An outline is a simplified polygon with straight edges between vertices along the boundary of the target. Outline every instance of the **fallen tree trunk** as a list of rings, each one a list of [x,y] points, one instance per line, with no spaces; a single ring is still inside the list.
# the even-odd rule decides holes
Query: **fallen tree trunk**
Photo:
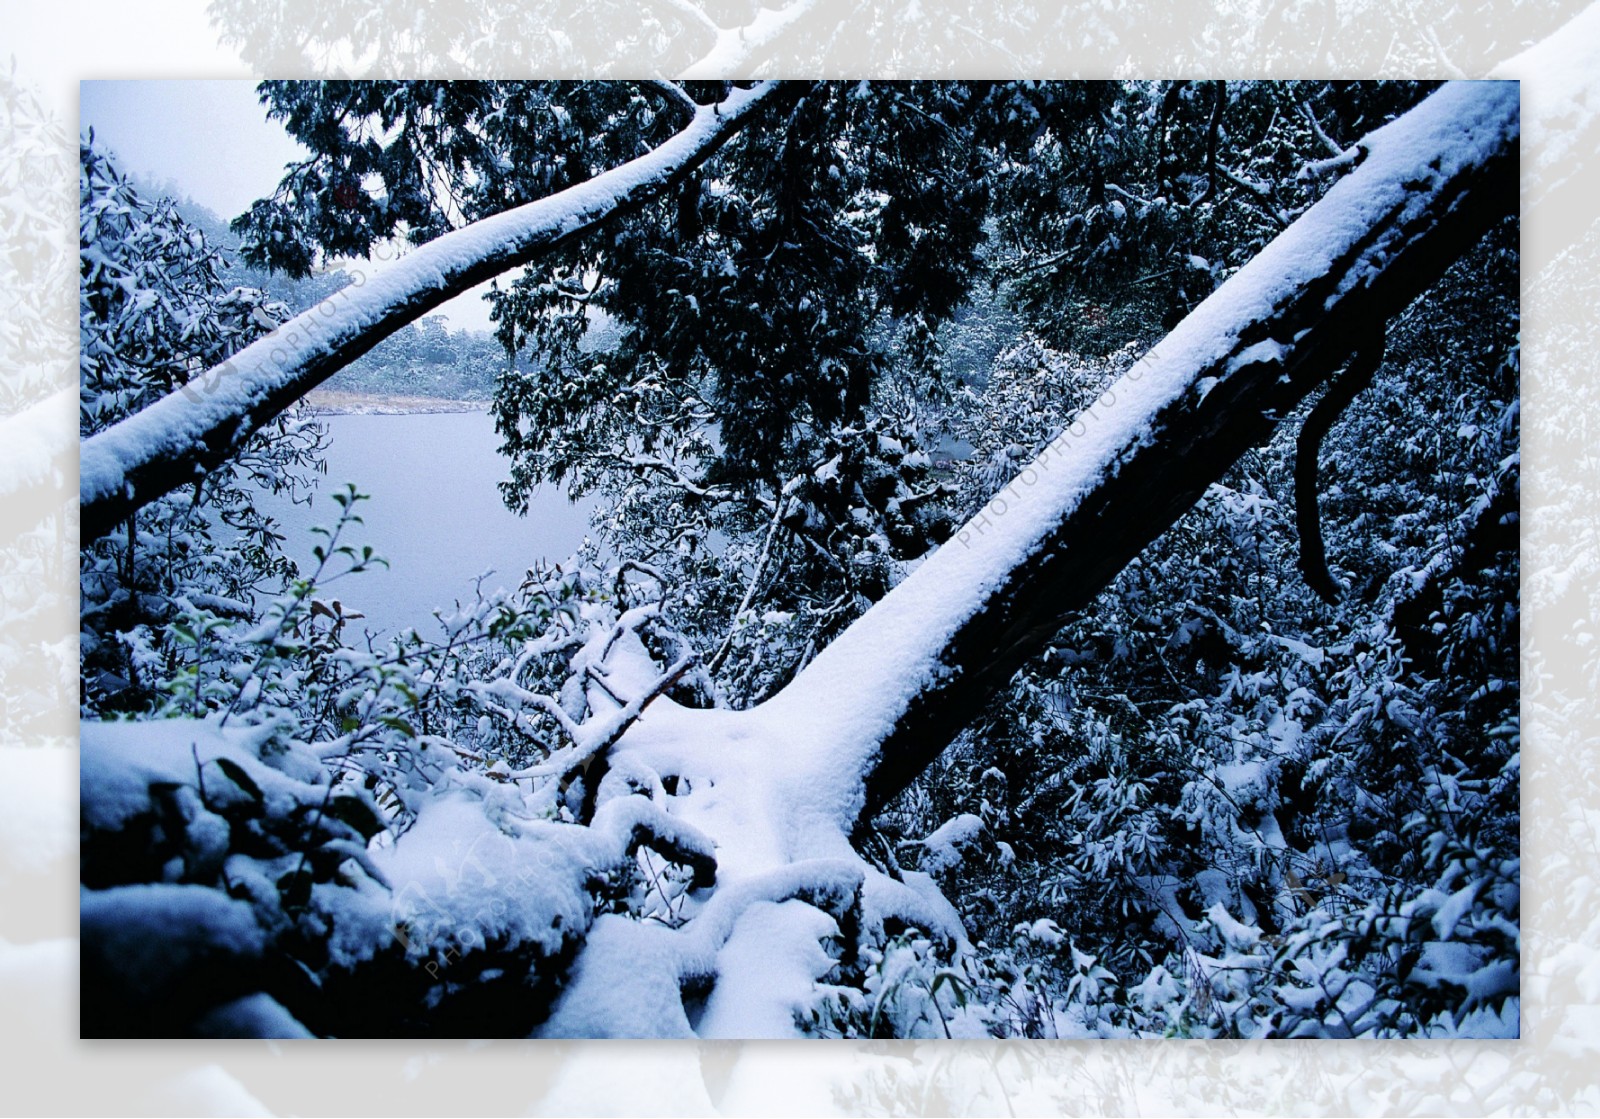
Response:
[[[840,825],[853,826],[879,809],[930,763],[993,694],[1140,551],[1178,519],[1248,449],[1264,442],[1278,422],[1468,250],[1493,223],[1517,211],[1518,87],[1513,83],[1452,83],[1398,120],[1365,138],[1358,167],[1209,298],[1053,442],[948,543],[818,656],[784,691],[763,705],[767,725],[804,725],[809,779],[834,786],[830,800]]]
[[[770,81],[749,89],[734,89],[720,105],[699,107],[683,130],[651,152],[568,190],[475,223],[425,245],[379,275],[341,290],[169,395],[82,443],[80,480],[81,541],[86,544],[106,534],[137,509],[213,469],[237,453],[255,431],[323,381],[398,330],[474,286],[555,249],[664,194],[718,150],[779,87]]]

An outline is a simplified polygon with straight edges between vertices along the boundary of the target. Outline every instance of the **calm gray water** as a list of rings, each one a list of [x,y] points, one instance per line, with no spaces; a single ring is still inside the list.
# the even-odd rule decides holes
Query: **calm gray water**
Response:
[[[410,624],[426,635],[434,633],[433,609],[472,598],[474,577],[492,569],[483,589],[516,588],[527,569],[540,560],[563,562],[579,548],[587,533],[592,500],[573,503],[556,487],[544,486],[533,498],[526,518],[507,511],[496,486],[509,473],[487,412],[390,415],[334,415],[323,417],[329,432],[328,469],[310,506],[270,501],[286,537],[285,547],[307,573],[315,566],[311,548],[321,539],[308,533],[312,525],[333,525],[340,510],[327,494],[350,481],[371,498],[357,506],[366,524],[351,526],[339,542],[371,546],[390,563],[332,583],[322,595],[367,615],[361,625],[392,633]]]

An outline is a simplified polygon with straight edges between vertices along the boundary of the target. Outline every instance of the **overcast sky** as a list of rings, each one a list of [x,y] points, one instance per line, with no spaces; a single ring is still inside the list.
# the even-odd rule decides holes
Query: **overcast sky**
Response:
[[[115,152],[123,169],[159,181],[174,180],[184,192],[228,220],[243,212],[254,200],[270,194],[287,162],[304,157],[307,150],[290,138],[279,123],[269,122],[251,81],[182,80],[178,81],[84,81],[81,87],[80,114],[82,127],[94,127],[97,138]]]
[[[84,81],[80,90],[80,125],[94,128],[97,141],[113,150],[122,169],[158,183],[175,183],[178,190],[228,220],[245,211],[254,200],[271,194],[287,162],[304,157],[306,152],[278,123],[268,121],[252,81],[214,80],[145,80],[137,81]],[[482,287],[441,307],[454,328],[490,329],[486,305],[481,298]]]

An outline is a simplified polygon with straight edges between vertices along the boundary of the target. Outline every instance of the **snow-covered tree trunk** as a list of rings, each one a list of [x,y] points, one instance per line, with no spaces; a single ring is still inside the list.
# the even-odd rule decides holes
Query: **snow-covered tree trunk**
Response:
[[[87,543],[105,534],[139,508],[234,456],[253,432],[341,368],[365,354],[385,338],[456,295],[577,238],[668,191],[733,136],[780,87],[770,82],[732,91],[719,105],[695,106],[688,124],[667,142],[640,157],[571,189],[483,220],[427,244],[382,273],[350,285],[134,416],[84,442],[81,453],[80,498],[82,540]]]
[[[960,941],[960,921],[924,874],[880,874],[857,857],[850,839],[861,823],[927,766],[981,706],[1133,557],[1186,511],[1212,482],[1478,240],[1491,223],[1515,211],[1519,93],[1513,83],[1447,86],[1404,117],[1364,139],[1350,157],[1359,166],[1200,307],[1086,411],[977,516],[829,646],[779,694],[749,711],[690,710],[661,697],[624,734],[605,759],[614,772],[671,785],[670,813],[716,848],[718,921],[712,942],[697,925],[653,980],[662,993],[710,970],[717,980],[700,1032],[756,1035],[756,1027],[718,1016],[734,1003],[772,1007],[793,984],[770,979],[781,960],[798,983],[817,929],[758,908],[735,920],[733,898],[787,904],[806,884],[831,896],[855,892],[867,926],[885,930],[894,922]],[[579,959],[549,1030],[582,1034],[634,1031],[638,989],[617,984],[668,935],[603,917]]]
[[[831,786],[840,824],[849,827],[910,783],[1000,686],[1153,539],[1180,517],[1245,451],[1264,442],[1276,424],[1433,282],[1497,220],[1516,211],[1519,88],[1513,83],[1454,83],[1353,148],[1354,170],[1184,321],[1055,440],[946,545],[817,657],[760,715],[773,726],[804,728],[794,749],[819,784]]]

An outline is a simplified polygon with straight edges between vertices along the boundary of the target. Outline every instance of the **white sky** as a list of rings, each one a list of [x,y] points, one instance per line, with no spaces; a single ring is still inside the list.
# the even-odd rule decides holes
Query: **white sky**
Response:
[[[253,201],[271,193],[286,163],[308,154],[277,122],[268,122],[250,80],[181,80],[177,81],[84,81],[80,91],[80,125],[94,128],[97,138],[115,152],[122,169],[159,181],[174,180],[183,191],[227,220],[245,211]]]
[[[305,150],[276,122],[268,121],[256,94],[253,80],[84,80],[80,88],[80,127],[93,127],[98,141],[111,148],[124,170],[164,184],[170,181],[183,193],[229,220],[246,210],[254,200],[271,194],[286,163],[304,156]],[[484,285],[440,307],[454,328],[489,329],[488,309],[481,297]]]
[[[0,58],[14,57],[22,83],[37,86],[43,99],[64,122],[72,120],[81,78],[169,77],[175,73],[211,77],[249,77],[249,72],[236,53],[220,45],[206,10],[206,0],[163,0],[159,7],[120,0],[72,0],[68,3],[46,2],[6,3],[0,31],[5,43]]]

